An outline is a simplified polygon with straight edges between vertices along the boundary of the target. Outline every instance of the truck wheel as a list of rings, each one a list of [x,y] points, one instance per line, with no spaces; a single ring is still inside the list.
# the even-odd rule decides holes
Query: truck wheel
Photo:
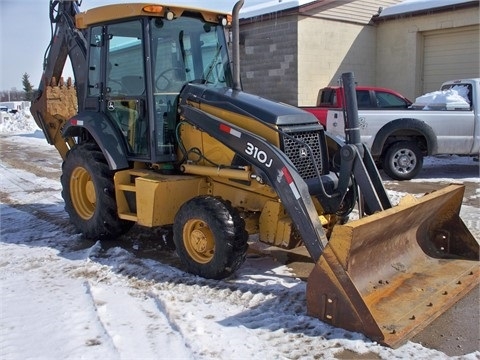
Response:
[[[423,163],[423,156],[421,151],[415,143],[410,141],[402,141],[395,143],[389,147],[384,156],[382,164],[383,169],[388,176],[395,180],[409,180],[415,177],[421,170]]]
[[[245,260],[246,256],[248,235],[245,229],[245,223],[236,210],[227,202],[219,198],[211,196],[199,196],[188,201],[182,205],[175,217],[173,229],[174,242],[178,256],[189,272],[206,278],[221,279],[229,276],[235,272]]]
[[[62,186],[62,196],[65,202],[65,210],[69,215],[71,223],[89,239],[113,239],[126,232],[133,226],[134,222],[126,221],[118,218],[114,189],[113,174],[110,170],[103,154],[95,144],[86,143],[75,146],[69,151],[63,164],[61,180]]]

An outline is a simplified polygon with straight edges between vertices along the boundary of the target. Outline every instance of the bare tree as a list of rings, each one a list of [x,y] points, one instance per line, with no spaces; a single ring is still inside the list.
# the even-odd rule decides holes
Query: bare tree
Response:
[[[16,89],[18,88],[14,87],[9,90],[1,90],[0,93],[0,102],[17,101],[21,101],[25,99],[25,93],[26,92],[22,91]]]

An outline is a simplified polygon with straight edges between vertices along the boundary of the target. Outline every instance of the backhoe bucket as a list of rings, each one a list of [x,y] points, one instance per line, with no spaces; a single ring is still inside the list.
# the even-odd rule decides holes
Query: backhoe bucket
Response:
[[[362,333],[378,342],[395,348],[416,334],[460,299],[479,282],[479,243],[468,230],[459,216],[464,190],[463,185],[452,185],[429,194],[419,199],[408,197],[397,206],[350,223],[335,226],[328,244],[309,277],[307,285],[307,306],[309,314],[335,326]]]

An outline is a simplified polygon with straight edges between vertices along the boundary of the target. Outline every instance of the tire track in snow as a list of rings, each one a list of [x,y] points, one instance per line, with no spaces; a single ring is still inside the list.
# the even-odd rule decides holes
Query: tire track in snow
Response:
[[[116,350],[118,354],[122,354],[119,358],[130,359],[136,358],[141,359],[158,358],[158,354],[173,354],[180,358],[192,358],[191,354],[182,335],[168,317],[164,311],[159,311],[158,300],[141,291],[135,290],[125,281],[124,287],[116,282],[113,286],[107,284],[88,281],[88,292],[92,299],[92,303],[96,311],[98,319]]]
[[[105,324],[99,316],[99,311],[98,307],[103,305],[103,303],[99,301],[96,301],[92,293],[92,289],[89,281],[84,281],[84,285],[86,289],[86,295],[90,298],[91,304],[96,314],[99,326],[103,329],[103,335],[100,339],[100,336],[96,336],[98,337],[90,340],[92,345],[98,345],[107,343],[111,346],[109,347],[114,350],[116,356],[119,357],[120,353],[118,349],[115,345],[115,343],[111,335],[105,325]]]
[[[30,204],[20,203],[8,201],[9,202],[4,202],[4,204],[19,211],[27,213],[33,216],[38,219],[46,222],[61,229],[70,228],[70,222],[67,215],[63,209],[63,205],[47,204]],[[4,193],[0,192],[0,199],[4,199]]]

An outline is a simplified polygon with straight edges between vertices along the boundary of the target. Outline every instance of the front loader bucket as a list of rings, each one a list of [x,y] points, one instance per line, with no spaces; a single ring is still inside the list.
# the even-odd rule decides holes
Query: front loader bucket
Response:
[[[443,189],[429,194],[419,199],[408,197],[397,206],[350,223],[335,227],[328,244],[309,277],[307,285],[307,306],[309,314],[337,327],[359,332],[380,343],[393,347],[397,347],[420,331],[460,299],[479,282],[479,244],[463,223],[459,216],[464,189],[463,185],[451,185]]]

